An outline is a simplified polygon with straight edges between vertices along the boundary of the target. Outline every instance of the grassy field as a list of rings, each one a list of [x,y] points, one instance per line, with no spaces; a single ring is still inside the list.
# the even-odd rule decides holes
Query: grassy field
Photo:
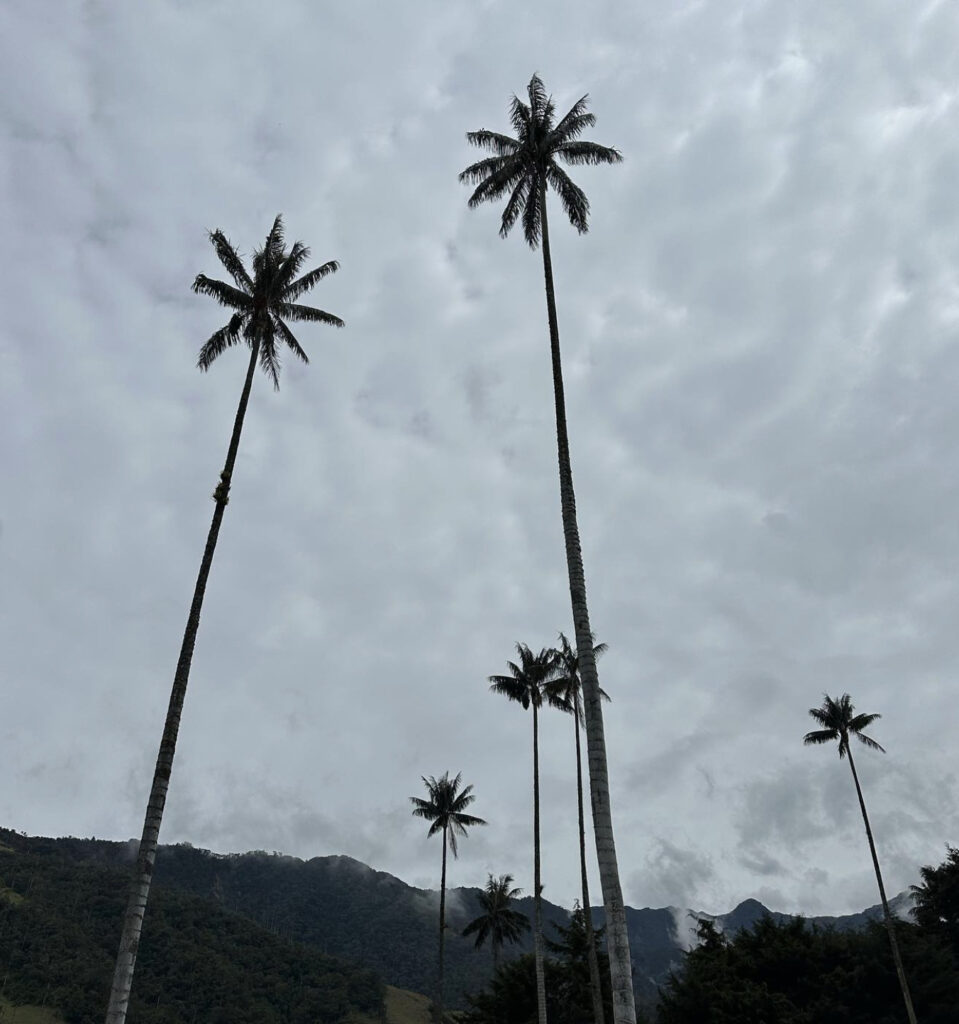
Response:
[[[15,1006],[5,999],[0,998],[0,1024],[62,1024],[62,1018],[52,1009],[35,1006]]]

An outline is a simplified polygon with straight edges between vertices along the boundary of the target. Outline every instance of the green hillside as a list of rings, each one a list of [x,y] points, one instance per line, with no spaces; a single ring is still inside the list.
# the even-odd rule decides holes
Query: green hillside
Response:
[[[134,1024],[308,1024],[385,1019],[384,985],[374,972],[338,960],[220,907],[214,899],[158,886],[152,896],[141,943],[129,1020]],[[49,1024],[51,1017],[37,1017],[31,1005],[59,1011],[67,1024],[99,1024],[103,1017],[130,871],[109,858],[72,856],[71,841],[31,839],[0,829],[0,979],[5,1000],[3,1023]]]

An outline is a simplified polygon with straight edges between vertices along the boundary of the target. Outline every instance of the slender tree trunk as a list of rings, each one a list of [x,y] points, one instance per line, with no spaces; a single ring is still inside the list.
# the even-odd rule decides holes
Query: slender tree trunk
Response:
[[[544,956],[542,922],[540,843],[540,814],[538,752],[538,710],[535,701],[532,705],[533,719],[533,772],[534,794],[534,945],[538,1024],[547,1024],[546,996],[545,991]]]
[[[434,1003],[434,1019],[438,1022],[442,1022],[444,1017],[444,963],[445,941],[445,897],[447,862],[447,827],[444,825],[443,836],[440,912],[439,936],[438,973],[436,996]]]
[[[594,1024],[604,1024],[604,1014],[601,983],[595,937],[591,915],[586,854],[584,809],[580,735],[580,710],[579,693],[574,688],[574,728],[576,759],[578,819],[582,894],[582,905],[587,943],[587,953],[594,1018]]]
[[[881,899],[884,921],[889,937],[896,970],[910,1024],[918,1024],[913,1006],[895,933],[894,923],[889,909],[874,842],[863,796],[848,740],[844,736],[845,751],[848,757],[862,814]]]
[[[551,349],[562,516],[575,635],[584,701],[592,818],[604,905],[615,1024],[636,1024],[631,962],[625,912],[617,862],[610,802],[604,727],[592,632],[588,612],[584,571],[577,519],[569,449],[558,329],[548,231],[545,188],[540,195],[544,271]]]
[[[252,347],[249,365],[238,407],[226,460],[213,496],[216,504],[202,558],[178,660],[142,832],[134,876],[125,913],[106,1018],[106,1024],[124,1024],[131,990],[138,948],[157,850],[159,832],[171,773],[181,716],[187,687],[202,605],[224,511],[228,501],[230,485],[259,350],[258,341]]]

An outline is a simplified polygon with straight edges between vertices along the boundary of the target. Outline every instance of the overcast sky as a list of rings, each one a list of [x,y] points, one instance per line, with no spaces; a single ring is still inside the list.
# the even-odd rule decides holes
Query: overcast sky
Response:
[[[481,886],[489,870],[532,889],[530,716],[487,691],[520,640],[537,649],[572,631],[561,530],[541,257],[516,237],[498,238],[499,207],[470,211],[456,174],[480,155],[464,141],[467,129],[508,130],[507,103],[539,71],[561,112],[587,91],[599,123],[587,136],[624,153],[623,165],[570,172],[592,198],[591,232],[580,238],[552,206],[554,259],[575,477],[593,626],[610,651],[601,663],[618,856],[627,903],[722,912],[752,896],[781,911],[844,913],[878,902],[851,776],[834,749],[801,746],[823,692],[849,692],[889,752],[857,758],[889,891],[901,891],[959,840],[955,739],[959,705],[959,212],[959,6],[954,2],[528,2],[313,3],[10,0],[0,7],[0,410],[0,752],[0,824],[33,834],[138,837],[173,671],[245,367],[244,351],[229,350],[205,376],[194,367],[199,347],[227,316],[189,288],[196,273],[225,278],[205,233],[220,227],[245,255],[262,242],[277,212],[318,262],[342,261],[308,300],[344,318],[346,330],[299,325],[310,366],[284,361],[281,392],[257,378],[204,609],[161,840],[226,851],[277,850],[303,857],[345,853],[420,886],[438,886],[440,847],[409,813],[422,776],[461,771],[489,825],[464,841],[449,882]],[[545,896],[569,906],[578,891],[571,720],[553,712],[542,718]]]

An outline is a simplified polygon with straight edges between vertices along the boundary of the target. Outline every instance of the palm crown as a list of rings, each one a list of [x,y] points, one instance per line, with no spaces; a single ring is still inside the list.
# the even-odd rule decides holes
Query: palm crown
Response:
[[[465,813],[465,809],[475,800],[470,784],[460,791],[461,773],[451,780],[447,771],[438,780],[431,776],[421,778],[428,792],[428,799],[409,797],[414,807],[412,815],[426,819],[432,823],[428,833],[428,837],[447,829],[450,849],[455,858],[458,854],[457,835],[466,837],[468,828],[486,824],[484,819]]]
[[[589,201],[585,194],[557,163],[558,159],[570,165],[617,163],[623,158],[616,149],[581,140],[579,136],[595,123],[595,116],[587,111],[588,95],[581,97],[557,123],[554,105],[539,76],[534,74],[528,86],[529,104],[514,96],[510,105],[510,118],[516,138],[486,130],[466,133],[469,142],[494,154],[469,166],[459,176],[459,181],[477,184],[467,204],[472,207],[510,195],[502,215],[500,234],[504,238],[521,215],[526,242],[534,248],[539,244],[542,228],[542,204],[549,186],[557,193],[572,225],[582,234],[588,230]]]
[[[556,653],[556,676],[546,684],[545,691],[546,697],[550,705],[568,713],[575,715],[579,724],[583,724],[584,718],[581,702],[581,681],[579,673],[579,658],[576,649],[572,647],[567,637],[561,632],[559,636],[561,647]],[[593,652],[596,659],[606,652],[608,645],[604,643],[593,644]],[[600,687],[599,692],[601,699],[609,701],[609,695]]]
[[[299,241],[293,243],[288,252],[285,248],[282,219],[278,214],[262,248],[255,250],[252,259],[252,277],[236,250],[220,230],[210,232],[210,239],[218,257],[234,281],[233,285],[198,274],[192,287],[195,293],[212,296],[222,305],[235,311],[228,323],[212,335],[200,350],[197,366],[205,372],[225,349],[246,340],[250,347],[259,346],[259,363],[278,390],[279,384],[278,342],[282,342],[306,364],[309,359],[285,321],[319,322],[338,327],[345,326],[340,318],[314,307],[299,304],[295,301],[325,277],[338,269],[338,261],[330,261],[297,278],[310,253],[309,248]]]
[[[529,930],[530,924],[526,916],[510,907],[511,901],[522,895],[522,889],[512,887],[513,875],[507,874],[495,878],[490,874],[485,888],[477,898],[483,913],[464,928],[462,935],[466,937],[476,934],[475,947],[480,948],[488,938],[495,951],[506,942],[517,942],[524,932]]]
[[[871,749],[886,752],[880,744],[864,734],[863,730],[880,718],[881,714],[854,714],[854,707],[849,694],[843,694],[840,698],[834,699],[825,694],[821,708],[809,709],[809,715],[824,728],[805,734],[804,743],[808,745],[823,744],[839,739],[839,757],[844,758],[848,750],[850,735],[855,735],[858,740]]]
[[[511,675],[493,675],[489,677],[491,691],[507,697],[510,700],[520,703],[527,710],[531,705],[536,709],[541,708],[546,692],[546,685],[557,673],[557,653],[549,649],[544,649],[535,655],[526,644],[517,643],[516,648],[519,658],[519,664],[508,662]]]

